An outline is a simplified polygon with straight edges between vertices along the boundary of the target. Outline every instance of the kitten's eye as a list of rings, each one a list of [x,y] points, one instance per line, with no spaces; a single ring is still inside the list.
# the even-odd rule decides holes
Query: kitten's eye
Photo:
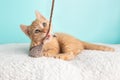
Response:
[[[47,23],[46,24],[45,22],[41,24],[45,27],[47,26]]]
[[[36,28],[35,33],[37,33],[41,32],[38,28],[37,30]]]

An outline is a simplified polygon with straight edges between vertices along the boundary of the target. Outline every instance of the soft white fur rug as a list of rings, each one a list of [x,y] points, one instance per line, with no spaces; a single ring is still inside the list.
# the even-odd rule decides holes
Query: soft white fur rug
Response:
[[[0,45],[0,80],[120,80],[120,45],[109,45],[115,48],[117,50],[114,52],[106,52],[91,50],[86,50],[84,51],[80,54],[73,60],[69,61],[65,61],[57,59],[51,58],[42,57],[40,58],[32,58],[28,56],[28,54],[29,44],[8,44],[4,45]]]

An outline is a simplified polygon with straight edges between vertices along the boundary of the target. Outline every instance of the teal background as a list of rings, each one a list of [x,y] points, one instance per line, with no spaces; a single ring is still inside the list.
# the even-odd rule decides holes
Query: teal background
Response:
[[[65,32],[71,34],[76,37],[77,37],[82,40],[90,42],[107,43],[116,43],[116,44],[120,43],[120,0],[56,0],[54,13],[53,22],[54,28],[54,32]],[[31,23],[35,18],[34,10],[38,10],[48,18],[49,18],[50,9],[51,5],[51,0],[0,0],[0,44],[9,43],[17,43],[30,42],[29,38],[25,36],[21,30],[20,29],[19,25],[22,24],[30,25]]]

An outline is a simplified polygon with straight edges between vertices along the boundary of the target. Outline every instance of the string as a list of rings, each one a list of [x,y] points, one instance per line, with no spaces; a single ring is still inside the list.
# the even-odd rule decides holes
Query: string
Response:
[[[49,26],[48,30],[44,39],[43,41],[43,43],[45,39],[46,40],[47,37],[48,39],[51,28],[52,20],[53,15],[54,7],[55,0],[52,0],[52,5],[50,15],[49,22]]]

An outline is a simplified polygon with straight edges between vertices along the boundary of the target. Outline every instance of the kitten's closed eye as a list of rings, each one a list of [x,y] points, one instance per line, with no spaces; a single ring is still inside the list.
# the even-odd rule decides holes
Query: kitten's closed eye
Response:
[[[38,29],[37,29],[36,28],[35,33],[38,33],[42,31]]]
[[[47,25],[48,24],[44,22],[43,24],[42,22],[43,27],[46,27]]]

